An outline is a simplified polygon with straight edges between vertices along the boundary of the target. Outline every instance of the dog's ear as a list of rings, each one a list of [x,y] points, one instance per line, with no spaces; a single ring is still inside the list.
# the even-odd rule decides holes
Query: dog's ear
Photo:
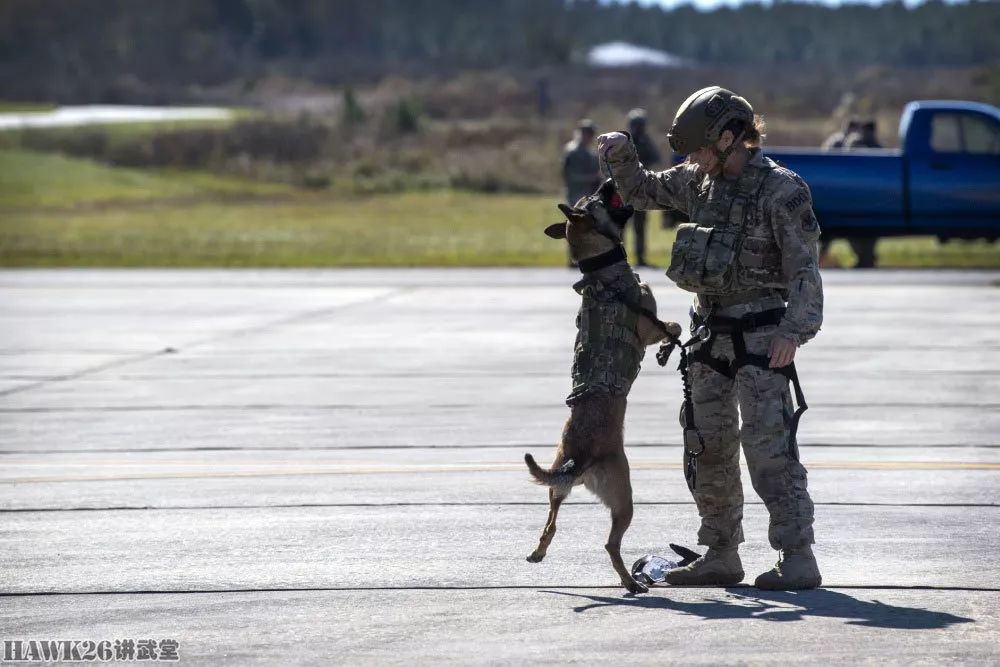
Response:
[[[566,230],[567,222],[559,222],[548,226],[545,228],[544,233],[551,238],[556,239],[566,239]]]
[[[569,221],[574,222],[581,220],[585,216],[584,212],[560,202],[557,206],[562,213]]]
[[[556,205],[570,223],[574,223],[579,222],[586,217],[583,212],[567,205],[562,202]],[[554,239],[566,239],[566,222],[561,222],[550,225],[544,230],[546,235]]]

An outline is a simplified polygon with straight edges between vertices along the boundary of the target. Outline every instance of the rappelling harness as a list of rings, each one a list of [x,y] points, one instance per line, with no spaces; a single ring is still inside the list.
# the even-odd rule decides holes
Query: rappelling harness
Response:
[[[735,379],[739,370],[745,366],[753,366],[783,375],[792,383],[795,393],[796,407],[789,430],[789,445],[792,449],[794,457],[798,459],[796,434],[800,417],[808,408],[797,373],[794,362],[779,368],[770,368],[770,358],[766,355],[752,354],[747,351],[744,334],[766,326],[777,325],[787,309],[782,307],[744,315],[738,318],[715,315],[711,310],[707,316],[702,317],[692,308],[691,315],[694,335],[685,342],[670,336],[661,345],[656,357],[659,364],[664,367],[676,346],[681,349],[678,369],[681,373],[683,389],[684,441],[684,474],[690,490],[695,491],[697,468],[697,460],[705,451],[704,439],[696,424],[689,373],[690,363],[695,362],[704,364],[713,370],[731,379]],[[734,356],[732,361],[712,356],[712,349],[719,334],[729,334],[732,340]],[[688,348],[696,343],[701,343],[695,351],[689,353]]]

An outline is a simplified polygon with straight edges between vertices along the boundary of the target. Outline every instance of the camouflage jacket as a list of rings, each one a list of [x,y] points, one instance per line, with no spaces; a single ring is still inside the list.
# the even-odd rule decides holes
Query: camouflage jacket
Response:
[[[753,149],[745,169],[761,169],[773,165],[745,219],[746,227],[741,248],[736,260],[736,291],[769,288],[779,291],[787,303],[787,309],[778,329],[778,334],[800,345],[813,338],[821,327],[823,314],[823,291],[818,264],[818,243],[820,229],[813,210],[809,188],[796,173],[767,161],[759,149]],[[638,209],[656,209],[675,208],[689,215],[697,225],[712,227],[727,221],[729,204],[736,191],[737,181],[700,174],[694,165],[684,164],[659,172],[641,169],[633,144],[628,143],[612,148],[606,157],[618,190],[625,201]]]
[[[567,202],[572,205],[582,197],[592,194],[601,182],[600,173],[597,155],[577,141],[573,141],[566,145],[563,159],[562,174],[567,191]]]
[[[639,339],[637,329],[637,314],[622,301],[639,305],[642,297],[642,288],[638,279],[625,262],[600,270],[606,275],[600,279],[591,273],[574,285],[574,289],[582,296],[582,304],[577,316],[577,333],[572,371],[573,389],[565,401],[571,406],[585,396],[594,393],[604,393],[612,395],[627,395],[639,371],[645,348]]]

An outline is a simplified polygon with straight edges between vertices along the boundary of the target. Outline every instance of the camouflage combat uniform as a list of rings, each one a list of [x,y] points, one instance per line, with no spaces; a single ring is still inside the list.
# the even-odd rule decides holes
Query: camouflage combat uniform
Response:
[[[797,175],[765,158],[758,149],[753,149],[739,181],[697,174],[696,166],[685,164],[657,173],[642,169],[632,142],[613,147],[606,156],[620,194],[627,203],[641,209],[677,208],[701,226],[717,228],[727,223],[738,183],[753,177],[761,185],[749,200],[742,220],[746,230],[728,283],[717,290],[699,293],[694,303],[698,314],[736,317],[787,306],[780,323],[744,333],[748,353],[767,356],[770,339],[777,334],[800,346],[815,336],[822,322],[823,294],[816,251],[820,232],[806,184]],[[698,460],[698,472],[693,493],[702,521],[698,542],[717,549],[733,548],[742,541],[743,497],[739,465],[739,449],[741,441],[754,488],[763,499],[770,514],[769,541],[776,550],[813,544],[813,504],[807,490],[806,471],[799,461],[797,448],[791,435],[793,405],[786,376],[752,365],[741,366],[733,380],[702,363],[691,363],[695,421],[705,439],[706,451]],[[710,355],[728,360],[734,359],[732,336],[718,333]],[[740,427],[737,408],[744,421]]]

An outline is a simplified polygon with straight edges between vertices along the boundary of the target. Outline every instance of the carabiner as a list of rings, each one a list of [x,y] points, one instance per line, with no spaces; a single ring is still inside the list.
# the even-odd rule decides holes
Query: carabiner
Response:
[[[695,459],[701,456],[705,451],[706,447],[704,439],[699,429],[695,428],[686,428],[684,431],[684,440],[685,452],[690,458]],[[690,445],[697,445],[697,449]],[[696,437],[690,437],[689,434],[692,434]]]

